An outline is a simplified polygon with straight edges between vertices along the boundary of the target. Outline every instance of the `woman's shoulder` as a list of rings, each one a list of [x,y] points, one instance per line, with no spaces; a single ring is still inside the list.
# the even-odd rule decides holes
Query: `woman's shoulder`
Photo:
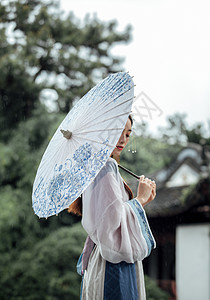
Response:
[[[116,175],[118,172],[118,165],[117,163],[113,158],[109,157],[107,161],[97,176],[98,179],[104,176],[108,173],[114,173]]]
[[[104,167],[102,168],[105,170],[107,171],[105,172],[113,172],[117,173],[118,171],[118,165],[115,159],[114,159],[110,157],[109,157]]]

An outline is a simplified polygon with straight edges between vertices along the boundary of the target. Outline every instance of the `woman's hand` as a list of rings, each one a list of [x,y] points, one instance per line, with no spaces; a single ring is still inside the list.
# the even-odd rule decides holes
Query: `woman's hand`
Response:
[[[144,206],[146,204],[150,202],[155,199],[156,193],[156,186],[155,182],[147,178],[146,179],[144,175],[143,174],[140,178],[139,183],[137,195],[136,199]]]

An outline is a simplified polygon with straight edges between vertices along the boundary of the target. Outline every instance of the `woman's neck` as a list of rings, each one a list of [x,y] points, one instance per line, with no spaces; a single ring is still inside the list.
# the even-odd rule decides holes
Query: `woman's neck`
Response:
[[[115,155],[111,155],[110,157],[116,160],[117,163],[120,164],[120,155],[116,156]]]

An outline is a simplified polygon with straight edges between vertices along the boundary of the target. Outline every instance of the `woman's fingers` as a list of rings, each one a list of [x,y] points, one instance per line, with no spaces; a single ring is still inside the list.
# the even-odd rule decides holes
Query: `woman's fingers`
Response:
[[[155,183],[155,181],[148,178],[143,175],[141,175],[140,178],[141,181],[146,181],[144,182],[150,183],[154,185]]]
[[[152,197],[152,201],[155,197],[156,195],[156,188],[154,187],[151,192]]]
[[[144,174],[143,176],[142,174],[139,179],[141,181],[143,181],[145,178]]]
[[[139,179],[139,183],[137,195],[137,199],[139,200],[142,205],[144,205],[155,199],[156,193],[156,185],[155,181],[148,178],[143,175],[141,175]]]

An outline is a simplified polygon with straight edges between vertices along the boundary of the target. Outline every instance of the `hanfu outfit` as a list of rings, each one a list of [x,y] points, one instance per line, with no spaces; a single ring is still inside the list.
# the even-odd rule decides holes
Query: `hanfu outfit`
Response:
[[[129,200],[129,196],[124,186],[124,182],[119,172],[117,163],[113,158],[109,158],[107,162],[96,177],[93,183],[87,188],[83,194],[82,224],[88,235],[84,249],[79,259],[77,267],[78,273],[82,275],[81,294],[81,300],[146,300],[142,260],[150,254],[152,248],[155,248],[155,241],[151,232],[144,209],[136,198]]]

